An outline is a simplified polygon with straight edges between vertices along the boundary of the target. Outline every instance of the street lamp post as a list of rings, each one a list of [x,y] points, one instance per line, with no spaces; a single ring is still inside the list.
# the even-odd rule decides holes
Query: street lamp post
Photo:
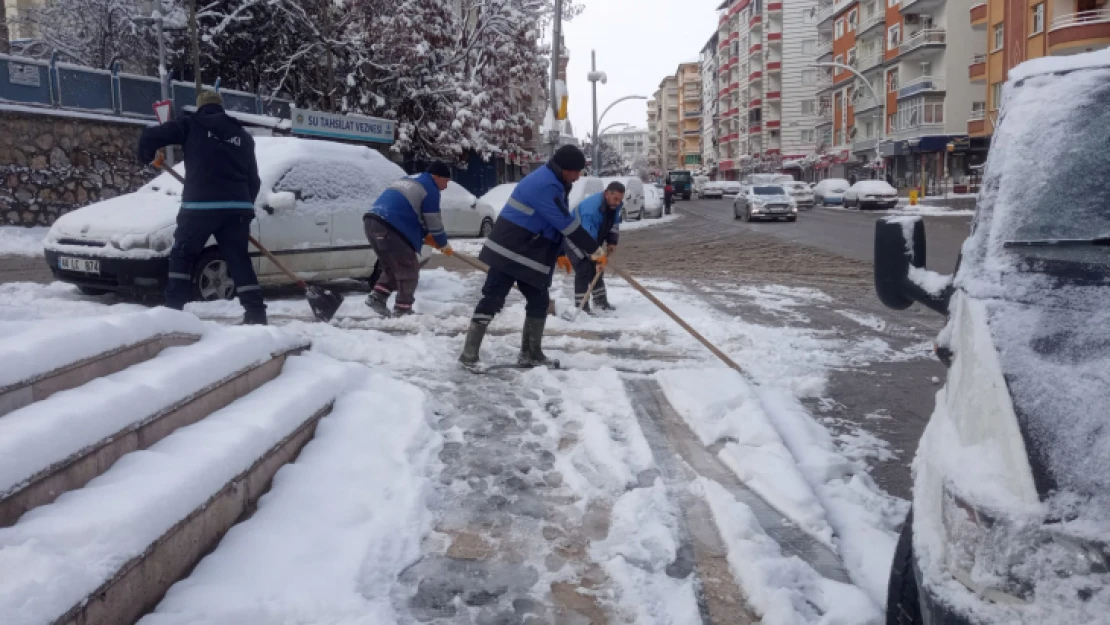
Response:
[[[614,101],[602,112],[600,116],[596,116],[596,107],[595,110],[595,119],[594,123],[595,137],[594,143],[595,159],[594,163],[599,163],[600,159],[600,146],[596,131],[607,113],[616,105],[622,102],[630,100],[647,100],[647,96],[633,95],[628,95]]]
[[[591,71],[587,74],[587,78],[591,84],[592,90],[592,110],[593,124],[592,128],[593,146],[593,162],[599,173],[600,169],[600,153],[599,132],[598,132],[600,120],[597,113],[597,84],[599,81],[603,84],[607,84],[607,75],[603,72],[597,71],[596,64],[596,51],[591,50]]]
[[[562,0],[555,0],[554,5],[552,55],[550,82],[551,112],[556,128],[551,131],[551,154],[553,157],[559,146],[560,124],[556,117],[560,106],[560,99],[557,92],[557,85],[560,59],[562,52]]]

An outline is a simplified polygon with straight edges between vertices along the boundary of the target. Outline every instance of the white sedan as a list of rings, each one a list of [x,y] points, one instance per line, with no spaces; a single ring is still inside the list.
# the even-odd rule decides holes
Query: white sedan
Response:
[[[844,193],[843,202],[845,207],[855,207],[860,209],[875,208],[891,209],[898,205],[898,195],[896,190],[886,182],[881,180],[863,180],[853,185]]]
[[[831,204],[836,205],[842,204],[844,198],[844,194],[849,189],[850,185],[846,179],[830,178],[819,181],[814,189],[815,200],[816,204],[822,206]]]
[[[256,137],[256,153],[262,186],[255,205],[257,218],[251,222],[251,234],[293,271],[304,277],[317,280],[349,278],[370,279],[377,259],[366,240],[362,219],[371,204],[390,183],[406,175],[401,168],[370,148],[314,140]],[[144,298],[158,298],[165,286],[182,185],[165,172],[138,191],[95,203],[58,218],[44,241],[46,260],[56,279],[74,284],[89,295],[112,291]],[[194,300],[231,299],[235,294],[234,284],[213,239],[208,242],[193,270]],[[252,248],[251,253],[256,272],[262,285],[288,284],[289,280],[274,264]],[[187,175],[183,163],[175,167],[179,174]]]
[[[703,199],[721,199],[724,198],[726,182],[714,181],[705,183],[699,195]]]
[[[645,196],[644,205],[644,214],[646,218],[657,219],[662,217],[664,212],[664,205],[663,190],[653,185],[644,185],[644,192]]]
[[[801,182],[788,182],[782,184],[793,199],[799,208],[813,208],[815,203],[815,198],[813,190],[807,183]]]
[[[441,193],[441,210],[445,229],[449,237],[486,237],[491,232],[498,213],[490,204],[476,197],[456,182],[452,181],[448,184],[448,188]]]

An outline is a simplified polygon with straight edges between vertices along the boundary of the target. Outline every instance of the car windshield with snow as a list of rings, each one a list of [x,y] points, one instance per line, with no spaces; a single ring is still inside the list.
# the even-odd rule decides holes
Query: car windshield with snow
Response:
[[[1035,60],[1011,70],[973,224],[954,279],[925,270],[925,231],[920,217],[882,219],[876,234],[876,287],[886,305],[903,309],[918,301],[949,316],[937,340],[937,352],[950,368],[917,453],[912,521],[907,521],[892,570],[890,610],[924,611],[926,623],[1103,623],[1110,612],[1110,435],[1110,242],[1110,214],[1105,197],[1110,175],[1110,55],[1103,53]]]

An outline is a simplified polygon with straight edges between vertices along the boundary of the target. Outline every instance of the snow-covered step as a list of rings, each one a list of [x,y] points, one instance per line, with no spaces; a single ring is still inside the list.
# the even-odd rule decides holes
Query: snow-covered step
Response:
[[[152,358],[167,347],[185,345],[198,340],[204,326],[195,316],[168,309],[155,309],[144,312],[82,319],[40,322],[30,329],[0,340],[0,416],[46,398],[58,392],[78,387],[96,378],[106,376]]]
[[[286,356],[308,347],[304,340],[272,328],[244,327],[236,328],[207,328],[196,344],[165,349],[157,357],[67,391],[63,391],[0,417],[0,527],[9,526],[26,512],[54,500],[58,495],[86,484],[128,452],[146,448],[183,425],[190,424],[227,405],[280,374]]]
[[[94,624],[121,625],[132,623],[152,608],[175,581],[183,577],[258,500],[280,467],[293,459],[314,434],[317,422],[329,412],[335,400],[365,377],[367,369],[314,354],[289,357],[280,376],[195,424],[180,428],[147,450],[130,453],[89,484],[25,515],[15,526],[0,529],[0,612],[4,625]]]

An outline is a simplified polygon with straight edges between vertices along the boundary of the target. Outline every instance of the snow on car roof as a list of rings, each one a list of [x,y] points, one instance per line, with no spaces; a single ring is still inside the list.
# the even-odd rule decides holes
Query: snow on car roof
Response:
[[[854,187],[861,190],[865,190],[872,189],[882,191],[893,191],[893,187],[884,181],[880,180],[862,180],[855,183]]]
[[[1110,67],[1110,48],[1101,50],[1081,54],[1062,56],[1047,56],[1023,62],[1009,71],[1009,77],[1012,82],[1038,75],[1101,67]]]

